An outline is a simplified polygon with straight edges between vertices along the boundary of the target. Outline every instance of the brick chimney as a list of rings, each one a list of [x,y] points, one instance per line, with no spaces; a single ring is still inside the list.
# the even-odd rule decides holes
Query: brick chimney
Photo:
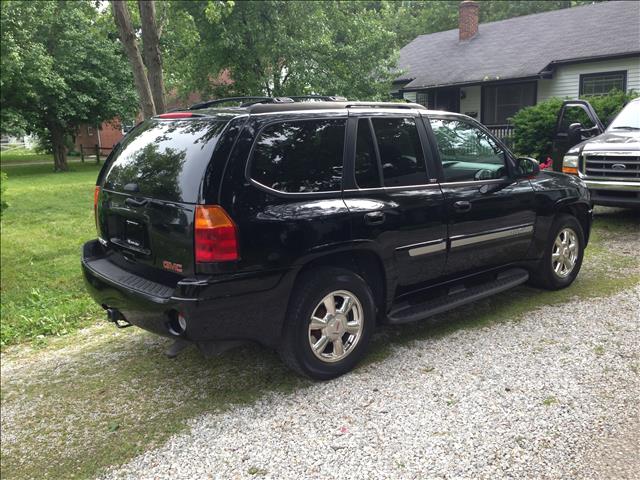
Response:
[[[479,5],[476,1],[470,0],[463,0],[459,6],[459,41],[465,41],[471,39],[478,33],[479,15]]]

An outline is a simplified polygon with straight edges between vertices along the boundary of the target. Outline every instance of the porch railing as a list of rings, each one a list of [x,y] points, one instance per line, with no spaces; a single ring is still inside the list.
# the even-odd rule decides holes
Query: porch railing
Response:
[[[513,125],[487,125],[486,128],[493,134],[505,143],[509,143],[514,129]]]

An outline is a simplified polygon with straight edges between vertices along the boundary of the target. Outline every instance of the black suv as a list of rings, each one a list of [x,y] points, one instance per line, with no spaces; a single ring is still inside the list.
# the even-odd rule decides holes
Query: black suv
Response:
[[[132,324],[178,340],[177,345],[197,344],[205,353],[231,342],[251,340],[278,349],[284,361],[296,371],[321,380],[348,372],[362,358],[377,322],[397,324],[418,320],[527,282],[553,290],[571,285],[580,268],[593,213],[588,190],[579,178],[559,173],[541,172],[534,160],[515,157],[479,123],[464,115],[427,110],[418,104],[333,101],[302,102],[286,98],[264,99],[225,109],[216,102],[205,102],[188,110],[160,115],[135,127],[114,150],[99,175],[95,191],[95,211],[98,239],[84,244],[82,267],[90,293],[118,326]]]

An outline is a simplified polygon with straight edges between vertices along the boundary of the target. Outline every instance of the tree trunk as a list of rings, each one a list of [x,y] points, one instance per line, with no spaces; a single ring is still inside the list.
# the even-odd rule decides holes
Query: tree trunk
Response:
[[[54,163],[54,171],[68,171],[67,156],[67,149],[65,141],[65,131],[61,126],[53,124],[48,127],[51,137],[51,141],[53,149]]]
[[[148,118],[156,114],[155,107],[149,83],[145,71],[141,55],[132,26],[129,13],[123,0],[111,0],[115,23],[118,29],[119,35],[130,63],[132,67],[136,89],[138,93],[140,104],[144,118]]]
[[[144,58],[147,69],[147,75],[155,107],[156,114],[164,113],[166,109],[164,95],[164,87],[161,52],[159,46],[159,34],[156,19],[155,0],[139,0],[138,3],[142,27],[142,35],[144,54]]]

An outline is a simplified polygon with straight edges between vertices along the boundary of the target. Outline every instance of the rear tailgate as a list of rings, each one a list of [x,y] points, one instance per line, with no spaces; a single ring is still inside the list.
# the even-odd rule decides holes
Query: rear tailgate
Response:
[[[101,188],[98,204],[98,221],[99,235],[109,251],[128,262],[185,275],[194,274],[193,229],[195,205],[199,198],[203,177],[212,157],[214,149],[228,122],[207,118],[173,120],[150,119],[125,138],[106,167],[99,183]]]

